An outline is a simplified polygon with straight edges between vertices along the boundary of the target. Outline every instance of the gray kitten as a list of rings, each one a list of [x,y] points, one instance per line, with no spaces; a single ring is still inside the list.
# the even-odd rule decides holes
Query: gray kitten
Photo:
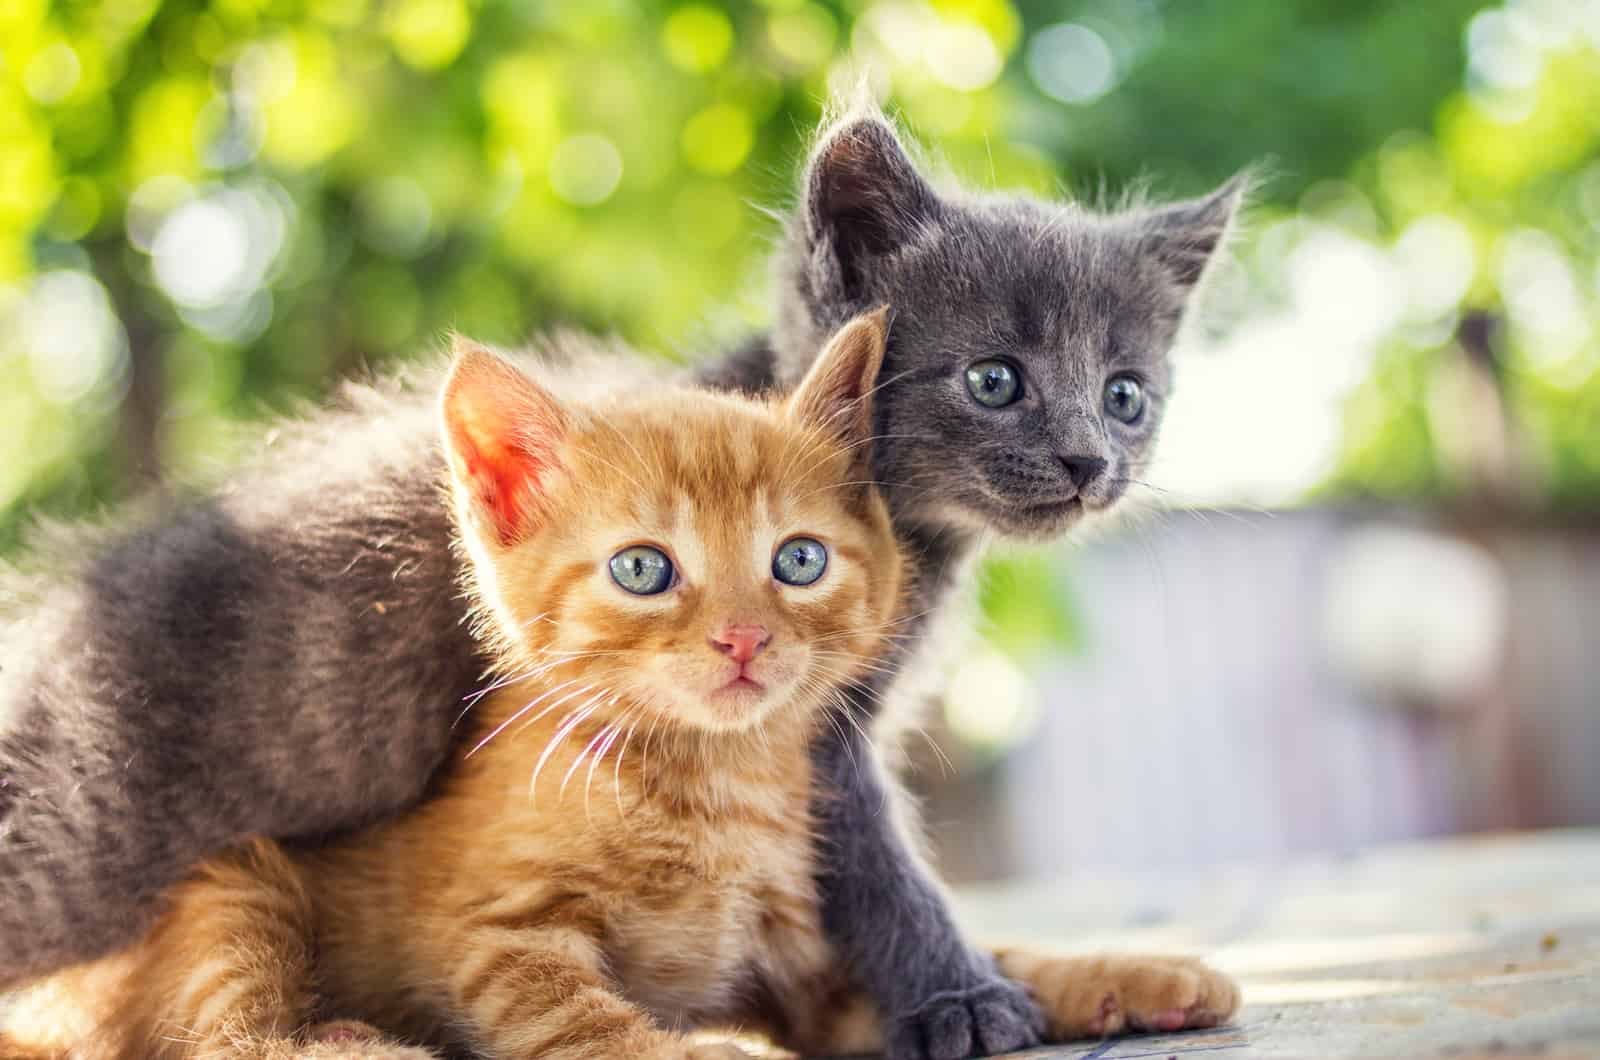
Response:
[[[445,509],[436,494],[441,462],[410,404],[383,392],[356,391],[353,406],[290,430],[261,465],[220,494],[117,537],[71,577],[37,583],[0,649],[0,985],[109,951],[138,934],[159,908],[159,893],[205,855],[251,834],[309,838],[365,823],[417,800],[449,748],[450,725],[480,680],[486,660],[463,624]],[[1198,202],[1104,216],[1020,197],[939,195],[915,170],[889,123],[860,112],[823,134],[806,171],[803,199],[777,260],[777,329],[702,371],[706,384],[755,391],[794,383],[834,328],[860,311],[887,302],[897,311],[879,394],[875,467],[901,532],[920,553],[914,612],[929,612],[907,634],[897,665],[913,665],[919,637],[968,567],[982,530],[1042,539],[1117,501],[1151,445],[1169,386],[1168,352],[1192,291],[1225,234],[1242,189],[1237,182]],[[882,806],[895,789],[869,743],[831,733],[818,743],[819,878],[825,930],[890,1022],[893,1057],[945,1059],[1017,1049],[1039,1038],[1036,1006],[958,933],[932,876]],[[856,691],[859,710],[875,717],[893,682],[883,673]]]
[[[927,633],[968,571],[985,530],[1034,541],[1053,537],[1119,501],[1149,456],[1171,386],[1170,351],[1192,297],[1230,226],[1248,181],[1240,176],[1200,200],[1103,214],[1015,195],[942,194],[924,179],[882,117],[857,112],[823,134],[807,168],[803,202],[776,261],[778,317],[773,335],[706,369],[705,379],[725,385],[794,385],[829,333],[865,308],[886,303],[896,311],[876,401],[875,472],[896,524],[914,552],[911,613],[924,616],[905,628],[893,671],[914,673]],[[899,792],[875,749],[853,732],[825,734],[813,752],[825,784],[816,805],[831,852],[820,867],[825,928],[890,1017],[893,1056],[946,1058],[1004,1052],[1035,1043],[1037,1026],[1032,1004],[963,939],[931,874],[882,806]],[[875,716],[900,679],[879,673],[856,696],[861,711]],[[891,736],[897,721],[879,717],[874,736]]]

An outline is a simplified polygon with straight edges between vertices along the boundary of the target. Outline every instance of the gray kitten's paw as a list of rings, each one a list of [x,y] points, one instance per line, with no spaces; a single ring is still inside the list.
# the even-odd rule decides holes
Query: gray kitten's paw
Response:
[[[1040,1044],[1046,1026],[1043,1014],[1024,987],[1008,979],[996,977],[974,988],[937,994],[916,1009],[893,1020],[887,1050],[888,1060],[966,1060],[970,1057],[1004,1054]]]

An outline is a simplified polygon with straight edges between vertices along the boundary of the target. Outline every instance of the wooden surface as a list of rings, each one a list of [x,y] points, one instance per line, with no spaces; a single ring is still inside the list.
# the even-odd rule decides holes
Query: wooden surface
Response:
[[[1188,876],[1177,874],[1068,880],[1052,885],[1000,886],[967,891],[958,897],[964,920],[981,937],[1077,950],[1113,949],[1197,952],[1237,975],[1244,984],[1246,1007],[1234,1026],[1184,1035],[1136,1037],[1035,1050],[1032,1057],[1128,1060],[1139,1057],[1382,1057],[1485,1056],[1600,1057],[1600,830],[1570,830],[1411,844],[1358,854]]]

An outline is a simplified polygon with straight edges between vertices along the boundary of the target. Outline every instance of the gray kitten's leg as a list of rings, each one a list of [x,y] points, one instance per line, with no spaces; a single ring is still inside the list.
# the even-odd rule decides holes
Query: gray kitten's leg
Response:
[[[811,748],[815,775],[814,810],[818,824],[818,879],[824,932],[850,969],[857,986],[883,1011],[891,1060],[951,1060],[1018,1049],[1039,1042],[1044,1018],[1023,987],[998,973],[990,956],[967,943],[954,922],[938,884],[893,822],[889,809],[890,794],[874,749],[853,726],[844,732],[825,729]],[[770,342],[759,337],[700,369],[696,379],[706,386],[757,393],[777,386]],[[927,542],[917,542],[930,557],[928,566],[946,572],[958,566]],[[947,587],[942,576],[919,588],[931,607]],[[875,715],[877,702],[863,702],[862,716]]]
[[[1024,987],[998,973],[990,956],[967,943],[954,921],[939,887],[894,823],[889,791],[874,749],[852,726],[843,731],[829,727],[811,747],[817,778],[814,808],[819,824],[818,876],[824,932],[846,962],[859,985],[883,1011],[890,1060],[953,1060],[1015,1051],[1039,1043],[1044,1029],[1044,1018]]]

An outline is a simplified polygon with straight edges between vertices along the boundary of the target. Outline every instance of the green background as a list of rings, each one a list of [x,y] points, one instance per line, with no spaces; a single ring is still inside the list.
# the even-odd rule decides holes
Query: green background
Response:
[[[615,332],[663,356],[697,357],[766,320],[765,259],[778,225],[762,208],[785,207],[824,99],[865,66],[933,163],[972,185],[1023,188],[1050,196],[1115,193],[1143,179],[1160,195],[1199,193],[1245,165],[1267,163],[1265,183],[1217,327],[1224,329],[1283,298],[1281,236],[1299,224],[1329,225],[1387,254],[1420,219],[1438,220],[1467,253],[1467,271],[1441,299],[1387,329],[1346,400],[1338,465],[1303,496],[1436,503],[1489,496],[1530,509],[1592,508],[1600,494],[1600,363],[1595,305],[1600,287],[1600,24],[1577,4],[1310,0],[815,2],[724,3],[293,0],[11,0],[0,14],[0,548],[12,546],[31,512],[79,514],[127,495],[152,478],[187,476],[226,463],[241,420],[259,419],[321,392],[335,379],[433,348],[447,327],[506,344],[558,323]],[[1436,404],[1479,378],[1505,423],[1467,426],[1510,436],[1520,463],[1511,488],[1481,482],[1442,446]],[[1288,373],[1252,382],[1243,409],[1297,382]],[[1044,629],[1018,588],[992,604]]]

